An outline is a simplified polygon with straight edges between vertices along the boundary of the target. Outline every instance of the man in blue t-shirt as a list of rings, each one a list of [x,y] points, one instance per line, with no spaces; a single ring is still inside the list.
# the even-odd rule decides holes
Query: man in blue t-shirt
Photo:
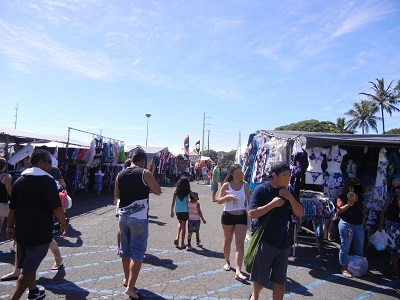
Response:
[[[259,294],[263,287],[267,286],[269,279],[274,283],[273,292],[273,299],[283,299],[285,288],[289,249],[289,242],[288,223],[292,214],[302,218],[303,214],[303,207],[300,203],[293,188],[288,186],[290,177],[290,169],[287,163],[283,162],[277,162],[271,165],[270,174],[271,181],[263,183],[256,187],[252,194],[249,209],[249,215],[251,219],[259,218],[258,223],[269,214],[271,214],[269,222],[265,229],[256,253],[253,264],[251,276],[251,281],[253,281],[253,291],[252,295],[249,299],[255,300],[259,299]]]

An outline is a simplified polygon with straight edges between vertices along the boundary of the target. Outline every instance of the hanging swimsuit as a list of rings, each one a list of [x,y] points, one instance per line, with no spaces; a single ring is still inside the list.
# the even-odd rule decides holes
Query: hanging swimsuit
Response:
[[[340,172],[330,172],[326,171],[325,173],[324,171],[324,186],[329,188],[332,189],[343,188],[343,174]],[[339,164],[340,167],[343,158],[341,154],[340,147],[338,153],[337,157],[332,157],[330,149],[329,154],[327,158],[328,165],[329,167],[329,162],[333,162]]]
[[[318,164],[322,164],[323,158],[324,160],[323,154],[321,151],[319,156],[316,156],[313,150],[314,149],[311,149],[311,153],[309,157],[308,156],[309,161],[321,162]],[[321,172],[310,171],[306,171],[306,175],[307,173],[312,176],[313,182],[312,184],[315,184],[321,175],[323,175],[323,173]]]

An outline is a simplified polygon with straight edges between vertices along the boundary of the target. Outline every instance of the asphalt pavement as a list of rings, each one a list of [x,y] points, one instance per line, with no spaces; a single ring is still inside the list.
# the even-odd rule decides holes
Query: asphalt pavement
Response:
[[[192,190],[199,193],[201,207],[207,224],[201,224],[200,234],[203,247],[196,247],[191,251],[177,249],[173,243],[176,234],[177,220],[170,217],[170,209],[174,185],[165,186],[160,196],[150,195],[150,235],[145,259],[137,283],[142,299],[248,299],[252,291],[251,281],[242,283],[234,279],[235,270],[223,271],[224,261],[222,251],[223,232],[219,221],[223,207],[211,201],[210,186],[191,182]],[[48,299],[129,299],[124,293],[121,259],[116,255],[116,244],[117,220],[112,202],[112,191],[104,190],[100,196],[83,191],[78,192],[73,198],[73,206],[68,212],[71,219],[69,236],[55,235],[63,257],[65,268],[58,271],[52,271],[53,258],[50,252],[39,267],[37,278],[39,284],[45,287]],[[400,279],[391,279],[388,252],[378,252],[372,247],[366,248],[366,255],[369,262],[370,273],[360,278],[345,279],[338,271],[338,258],[339,244],[321,240],[321,255],[313,239],[300,238],[295,255],[289,258],[285,299],[396,299],[400,298]],[[5,274],[12,270],[15,256],[9,252],[11,242],[4,239],[4,231],[0,241],[0,273]],[[8,299],[15,286],[15,281],[0,282],[0,299]],[[272,286],[262,291],[260,299],[272,299]],[[232,242],[231,263],[234,268],[234,242]],[[312,235],[303,230],[300,235],[312,237]]]

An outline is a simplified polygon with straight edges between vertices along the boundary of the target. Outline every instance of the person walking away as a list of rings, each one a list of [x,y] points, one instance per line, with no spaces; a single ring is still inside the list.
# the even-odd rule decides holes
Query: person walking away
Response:
[[[31,157],[32,168],[26,169],[17,180],[12,187],[7,226],[7,236],[10,238],[16,238],[17,246],[17,267],[23,270],[17,281],[16,286],[11,296],[12,300],[19,299],[27,288],[29,289],[28,299],[43,299],[46,294],[44,289],[36,285],[36,273],[37,269],[47,253],[52,240],[53,222],[53,213],[60,223],[64,236],[68,230],[65,216],[58,193],[55,181],[52,176],[48,173],[51,167],[51,157],[49,152],[43,149],[39,149],[34,151]]]
[[[400,235],[398,234],[400,231],[400,178],[395,178],[392,182],[394,189],[394,195],[389,196],[386,198],[384,206],[380,214],[379,221],[379,225],[378,230],[381,231],[385,228],[385,232],[394,240],[394,245],[389,246],[388,248],[390,255],[390,261],[392,269],[392,276],[395,280],[399,278],[399,267],[400,245]]]
[[[0,236],[1,236],[3,225],[4,219],[8,216],[9,204],[9,198],[11,194],[12,184],[12,178],[10,174],[6,173],[7,162],[4,158],[0,158]]]
[[[201,243],[199,231],[200,229],[200,220],[205,224],[207,223],[206,222],[204,218],[200,207],[200,203],[197,201],[199,200],[194,197],[190,197],[188,204],[189,217],[188,222],[188,239],[187,250],[191,250],[192,249],[191,242],[192,234],[195,233],[196,235],[196,246],[198,247],[202,246]],[[195,194],[197,197],[197,193],[192,193]]]
[[[212,172],[211,178],[212,180],[211,184],[212,198],[212,202],[217,202],[216,198],[216,194],[218,190],[218,186],[221,170],[222,163],[223,162],[219,161],[217,162],[217,166],[215,166]]]
[[[362,193],[362,187],[356,179],[347,179],[345,185],[343,192],[337,199],[337,212],[340,217],[339,225],[338,225],[341,244],[339,252],[339,257],[340,271],[344,277],[350,278],[353,276],[347,271],[348,255],[352,241],[354,245],[355,255],[359,256],[363,256],[364,234],[364,226],[365,216],[364,201]]]
[[[146,169],[147,165],[147,154],[142,148],[138,147],[133,150],[131,161],[131,166],[121,171],[117,176],[115,181],[114,196],[114,205],[116,205],[118,199],[120,199],[118,211],[121,243],[119,254],[122,259],[122,263],[125,277],[126,294],[133,299],[139,298],[135,290],[136,281],[139,275],[145,252],[147,248],[148,230],[149,195],[150,191],[156,195],[161,195],[161,189],[150,171]]]
[[[231,165],[228,170],[228,174],[222,187],[218,199],[218,204],[224,204],[224,210],[221,217],[221,222],[224,234],[223,247],[223,251],[225,262],[223,268],[226,272],[231,270],[230,258],[231,244],[233,239],[233,235],[235,235],[235,244],[236,248],[235,253],[235,264],[236,266],[235,279],[239,281],[244,281],[248,279],[245,275],[242,274],[241,269],[243,263],[244,249],[244,244],[247,228],[247,221],[246,208],[249,200],[247,195],[250,195],[250,191],[248,183],[243,180],[243,173],[240,165]]]
[[[173,218],[175,214],[178,221],[176,237],[174,241],[174,245],[179,246],[180,249],[185,249],[186,247],[185,243],[186,227],[186,223],[189,218],[188,204],[189,200],[189,196],[194,198],[198,200],[197,196],[191,191],[189,179],[186,177],[181,177],[179,181],[177,182],[175,191],[174,191],[172,199],[170,216]],[[181,241],[179,244],[179,240]]]
[[[300,203],[294,190],[289,184],[290,176],[290,169],[287,163],[283,162],[277,162],[271,165],[269,175],[270,181],[262,183],[255,188],[251,196],[250,205],[248,213],[252,220],[258,218],[258,222],[262,222],[262,219],[271,214],[269,222],[265,229],[258,247],[254,260],[250,280],[253,281],[253,291],[250,300],[257,300],[263,287],[266,287],[270,279],[273,283],[273,299],[283,299],[285,288],[288,261],[289,247],[289,240],[288,223],[292,214],[300,218],[303,216],[303,207]]]
[[[219,181],[222,188],[222,186],[228,173],[227,168],[222,168],[224,169],[221,169],[221,170]]]
[[[98,196],[99,195],[100,195],[102,188],[103,179],[104,173],[102,173],[101,169],[97,169],[99,170],[94,174],[94,190]]]

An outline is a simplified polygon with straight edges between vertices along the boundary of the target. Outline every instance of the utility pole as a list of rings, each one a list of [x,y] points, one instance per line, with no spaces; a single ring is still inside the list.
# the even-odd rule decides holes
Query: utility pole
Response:
[[[210,130],[206,130],[208,133],[208,140],[207,138],[208,145],[207,149],[209,152],[210,148],[210,144],[209,142],[210,136]]]
[[[206,117],[204,112],[203,117],[203,125],[202,140],[202,151],[201,155],[205,155],[203,154],[204,152],[204,139],[205,125],[209,125],[211,124],[206,124],[205,121]]]
[[[203,157],[204,153],[204,138],[205,122],[205,113],[203,113],[203,124],[202,139],[202,150],[201,154]]]
[[[15,123],[14,121],[15,125],[15,130],[17,126],[17,122],[18,108],[18,104],[17,102],[16,110],[15,119]]]

